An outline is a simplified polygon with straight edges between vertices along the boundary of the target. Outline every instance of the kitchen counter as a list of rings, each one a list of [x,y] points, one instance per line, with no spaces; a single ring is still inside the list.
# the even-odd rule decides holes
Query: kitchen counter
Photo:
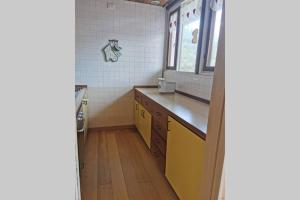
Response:
[[[209,104],[205,103],[199,101],[177,93],[171,94],[160,94],[157,88],[134,88],[147,97],[159,104],[167,110],[172,117],[178,118],[182,121],[189,125],[189,127],[198,133],[201,137],[205,139],[207,131],[207,127],[209,110]]]

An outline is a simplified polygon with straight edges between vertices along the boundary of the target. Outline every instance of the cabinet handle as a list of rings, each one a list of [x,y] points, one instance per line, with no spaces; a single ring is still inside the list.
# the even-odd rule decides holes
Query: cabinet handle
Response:
[[[144,115],[145,111],[144,113],[144,110],[141,110],[141,115],[144,119],[145,118]]]
[[[168,120],[167,125],[167,132],[169,133],[170,132],[169,128],[169,124],[172,122]]]
[[[160,112],[156,112],[157,117],[158,116],[161,116],[161,113]]]

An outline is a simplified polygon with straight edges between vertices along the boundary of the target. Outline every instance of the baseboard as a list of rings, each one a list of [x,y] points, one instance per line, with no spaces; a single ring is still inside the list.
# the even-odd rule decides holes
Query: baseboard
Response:
[[[115,130],[130,129],[136,129],[135,125],[122,125],[120,126],[111,126],[99,127],[89,128],[88,130],[89,134],[91,132],[101,131],[110,130]]]

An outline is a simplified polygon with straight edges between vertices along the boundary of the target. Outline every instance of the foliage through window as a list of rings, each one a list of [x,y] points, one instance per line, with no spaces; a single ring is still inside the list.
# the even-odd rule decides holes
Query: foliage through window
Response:
[[[199,1],[192,0],[194,1],[185,1],[181,4],[180,13],[180,31],[179,54],[179,58],[178,62],[179,64],[178,71],[193,72],[195,72],[196,61],[197,57],[198,40],[200,25],[200,13],[198,8],[197,10],[198,4]]]
[[[177,32],[178,28],[179,10],[177,10],[170,15],[169,24],[169,28],[168,47],[168,59],[167,64],[168,62],[168,68],[174,68],[176,67],[176,63],[177,49],[176,49],[178,37]]]
[[[184,1],[176,3],[172,6],[167,8],[169,12],[169,27],[167,62],[167,68],[185,72],[193,72],[198,73],[206,71],[213,71],[216,63],[217,52],[222,18],[222,14],[223,0],[184,0]]]

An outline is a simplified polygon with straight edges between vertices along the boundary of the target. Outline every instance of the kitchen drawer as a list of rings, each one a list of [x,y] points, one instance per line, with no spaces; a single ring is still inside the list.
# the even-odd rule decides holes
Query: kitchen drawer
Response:
[[[155,119],[156,120],[160,122],[163,127],[167,129],[167,123],[168,115],[164,108],[158,104],[156,103],[154,103],[153,106],[153,110],[152,115]]]
[[[161,154],[163,154],[165,157],[166,153],[166,141],[163,140],[157,132],[153,129],[152,130],[151,141],[151,145],[154,144],[155,144],[156,147],[160,150]]]
[[[141,98],[142,94],[136,90],[134,91],[135,95],[134,93],[135,97],[135,100],[140,103],[141,103]]]
[[[161,154],[161,153],[157,146],[154,144],[152,145],[151,143],[151,152],[155,158],[157,163],[160,170],[163,174],[165,173],[165,169],[166,161],[165,156]]]
[[[153,110],[153,106],[154,102],[150,99],[144,95],[141,95],[141,103],[148,111],[149,112],[152,114]]]
[[[167,121],[163,122],[165,121],[159,121],[155,118],[153,118],[152,123],[152,129],[154,129],[166,142],[167,138]],[[166,124],[163,124],[164,123]]]

